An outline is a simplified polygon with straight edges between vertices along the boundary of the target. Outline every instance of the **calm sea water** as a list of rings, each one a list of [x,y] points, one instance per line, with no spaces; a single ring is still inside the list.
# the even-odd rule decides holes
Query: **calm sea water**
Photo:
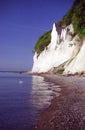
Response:
[[[37,123],[38,118],[43,109],[44,109],[50,105],[51,101],[55,96],[59,96],[60,90],[60,86],[57,86],[52,83],[48,82],[45,81],[43,77],[37,76],[27,75],[21,74],[23,75],[18,74],[0,73],[0,130],[33,130],[33,126]]]

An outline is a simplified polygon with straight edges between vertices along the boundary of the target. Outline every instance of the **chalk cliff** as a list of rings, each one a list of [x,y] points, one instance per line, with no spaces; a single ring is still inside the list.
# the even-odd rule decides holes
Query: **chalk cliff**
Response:
[[[62,22],[61,20],[59,24],[55,23],[54,22],[53,27],[51,33],[51,39],[48,45],[46,45],[46,46],[39,54],[36,50],[33,59],[34,63],[33,64],[32,72],[37,73],[44,73],[48,72],[57,73],[71,74],[80,73],[84,73],[85,71],[85,57],[84,59],[85,53],[85,37],[84,39],[85,26],[81,24],[83,29],[82,29],[80,34],[80,31],[74,31],[78,29],[78,27],[75,28],[75,22],[74,13],[76,17],[77,19],[76,13],[74,12],[79,12],[77,11],[73,12],[74,8],[75,9],[77,2],[79,3],[80,1],[79,8],[80,6],[81,5],[83,6],[85,4],[85,1],[82,2],[84,2],[82,5],[81,2],[82,1],[75,0],[71,10],[68,12],[70,12],[69,15],[70,16],[71,14],[72,18],[71,19],[72,21],[69,21],[69,23],[66,19],[68,16],[67,14],[63,19],[64,22],[66,20],[67,23],[64,23],[64,26],[59,26],[63,23]],[[74,18],[73,20],[72,19],[73,18]],[[78,5],[77,6],[78,8]]]

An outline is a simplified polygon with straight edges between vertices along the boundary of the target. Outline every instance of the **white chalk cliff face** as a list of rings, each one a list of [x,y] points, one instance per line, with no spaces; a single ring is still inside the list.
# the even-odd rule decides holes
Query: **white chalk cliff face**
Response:
[[[66,74],[70,73],[75,74],[73,73],[80,72],[84,72],[85,70],[85,57],[84,59],[85,53],[85,40],[81,41],[77,35],[75,35],[74,30],[72,24],[71,24],[68,26],[64,28],[60,28],[55,24],[53,24],[53,27],[51,35],[51,42],[49,44],[39,56],[38,55],[36,52],[33,59],[34,61],[32,71],[32,72],[37,73],[42,73],[42,72],[44,73],[49,71],[53,68],[57,67],[63,64],[64,64],[64,72],[62,72]]]

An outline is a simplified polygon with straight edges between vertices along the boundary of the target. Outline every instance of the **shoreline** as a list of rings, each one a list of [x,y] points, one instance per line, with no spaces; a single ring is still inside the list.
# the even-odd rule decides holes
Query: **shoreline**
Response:
[[[46,81],[49,81],[61,86],[61,89],[60,96],[53,99],[50,106],[44,111],[42,113],[40,116],[39,120],[36,126],[35,125],[35,130],[84,130],[85,126],[85,78],[83,77],[73,76],[67,77],[60,75],[55,75],[41,74],[38,76],[40,76],[44,77]]]

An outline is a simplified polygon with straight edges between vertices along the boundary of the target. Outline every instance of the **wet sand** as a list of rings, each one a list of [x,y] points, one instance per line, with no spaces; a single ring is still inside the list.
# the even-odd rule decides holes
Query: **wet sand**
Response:
[[[85,130],[85,77],[72,76],[68,77],[59,75],[52,75],[42,74],[41,77],[42,75],[45,79],[46,80],[50,81],[56,84],[61,86],[61,89],[60,96],[53,99],[51,104],[41,115],[39,119],[38,123],[35,127],[35,130]]]

